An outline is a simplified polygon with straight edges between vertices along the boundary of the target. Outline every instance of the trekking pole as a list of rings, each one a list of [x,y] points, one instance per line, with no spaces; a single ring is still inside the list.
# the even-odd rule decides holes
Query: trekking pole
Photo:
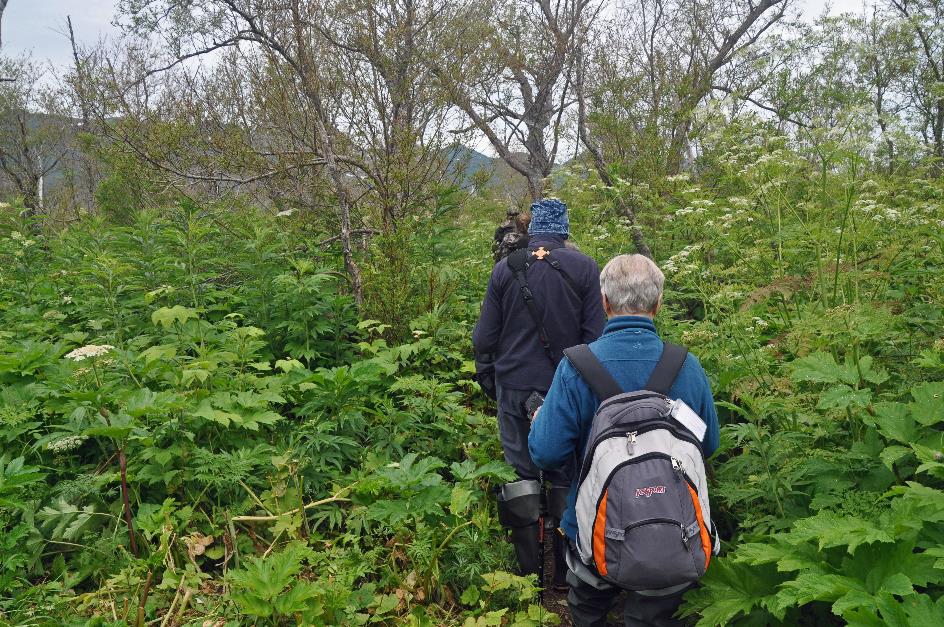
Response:
[[[539,550],[538,575],[538,603],[543,606],[544,594],[545,564],[545,518],[547,510],[547,501],[544,486],[544,473],[542,469],[539,473],[540,492],[539,505],[538,534]]]
[[[548,510],[547,505],[547,499],[544,484],[545,479],[543,469],[539,469],[538,479],[540,487],[539,498],[538,535],[537,539],[539,544],[538,559],[538,601],[543,607],[544,591],[545,563],[545,518]],[[526,400],[524,405],[528,418],[533,422],[534,418],[544,401],[543,395],[537,392],[533,392]]]

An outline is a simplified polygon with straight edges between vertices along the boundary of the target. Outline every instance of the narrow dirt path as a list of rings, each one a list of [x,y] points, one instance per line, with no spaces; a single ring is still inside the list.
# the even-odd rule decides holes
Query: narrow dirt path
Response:
[[[552,585],[554,562],[552,533],[547,533],[545,539],[545,563],[544,567],[545,575],[543,605],[550,612],[557,614],[561,618],[560,625],[566,627],[571,627],[572,623],[567,601],[567,592],[558,592],[554,590]]]

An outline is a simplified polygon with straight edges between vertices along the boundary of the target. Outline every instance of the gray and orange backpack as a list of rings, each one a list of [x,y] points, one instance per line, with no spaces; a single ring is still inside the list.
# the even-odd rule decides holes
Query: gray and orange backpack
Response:
[[[707,429],[703,420],[683,402],[666,397],[688,354],[684,347],[666,343],[661,357],[643,391],[625,392],[585,344],[565,350],[565,354],[601,402],[593,420],[578,480],[576,511],[578,530],[577,553],[585,565],[591,566],[604,581],[621,588],[652,594],[670,594],[689,586],[705,574],[713,551],[719,549],[716,535],[713,539],[705,464],[701,445]]]

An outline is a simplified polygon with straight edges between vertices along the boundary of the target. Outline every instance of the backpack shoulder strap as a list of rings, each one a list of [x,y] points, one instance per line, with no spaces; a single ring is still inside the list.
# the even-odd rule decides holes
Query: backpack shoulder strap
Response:
[[[545,259],[553,269],[557,271],[574,294],[579,297],[581,292],[570,275],[568,273],[562,266],[559,260],[549,253],[545,258]]]
[[[528,269],[529,265],[527,257],[529,252],[525,247],[521,249],[517,249],[510,253],[507,258],[508,266],[517,279],[519,273],[525,272]]]
[[[664,341],[664,348],[661,356],[644,389],[664,395],[668,394],[687,357],[688,351],[686,347],[670,343]]]
[[[528,259],[530,253],[528,249],[517,249],[507,257],[508,267],[512,272],[519,286],[519,291],[527,309],[535,325],[539,341],[540,341],[547,357],[550,361],[553,367],[557,367],[557,362],[554,358],[549,338],[542,321],[541,315],[534,300],[534,296],[528,284],[526,274],[530,265]]]
[[[623,392],[621,387],[601,362],[595,357],[586,344],[581,344],[564,350],[564,353],[596,395],[601,403],[607,399]]]

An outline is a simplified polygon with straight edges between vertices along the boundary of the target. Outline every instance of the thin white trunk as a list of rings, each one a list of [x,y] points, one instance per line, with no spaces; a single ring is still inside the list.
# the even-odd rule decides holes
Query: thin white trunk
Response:
[[[0,0],[0,48],[2,48],[2,19],[3,13],[8,3],[8,0]]]

